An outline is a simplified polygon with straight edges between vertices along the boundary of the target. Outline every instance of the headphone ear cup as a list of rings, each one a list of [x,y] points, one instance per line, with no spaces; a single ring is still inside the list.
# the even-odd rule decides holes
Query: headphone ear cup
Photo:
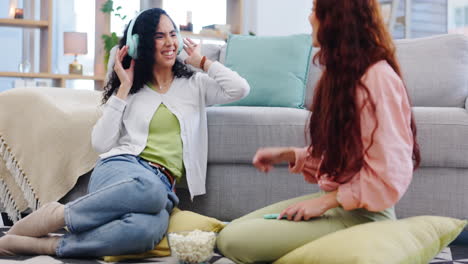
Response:
[[[128,55],[134,59],[138,58],[137,57],[137,49],[139,41],[139,35],[137,34],[133,34],[130,39],[130,42],[127,43],[128,47]]]
[[[177,55],[178,55],[182,52],[184,45],[182,37],[180,33],[181,32],[177,32],[177,38],[179,43],[178,48]]]

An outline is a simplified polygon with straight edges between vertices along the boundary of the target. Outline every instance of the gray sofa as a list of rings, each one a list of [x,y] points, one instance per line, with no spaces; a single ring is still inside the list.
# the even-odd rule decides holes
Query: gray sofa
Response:
[[[422,156],[422,166],[414,174],[413,181],[408,191],[396,207],[399,218],[417,215],[439,215],[468,219],[468,173],[468,99],[468,38],[460,35],[443,35],[427,38],[396,41],[398,55],[405,81],[413,104]],[[305,146],[304,126],[309,115],[308,111],[300,109],[261,107],[211,107],[208,112],[209,146],[207,185],[207,194],[190,200],[187,190],[183,187],[178,189],[177,193],[181,199],[180,207],[224,220],[230,220],[274,202],[318,191],[317,185],[306,184],[301,175],[289,175],[286,165],[278,167],[268,174],[258,172],[251,164],[251,159],[258,148],[266,146]],[[225,47],[205,45],[202,52],[212,59],[217,59],[223,62]],[[71,200],[83,194],[89,175],[85,175],[63,201]],[[312,66],[309,74],[308,91],[308,98],[310,98],[316,81],[320,74],[320,68]]]

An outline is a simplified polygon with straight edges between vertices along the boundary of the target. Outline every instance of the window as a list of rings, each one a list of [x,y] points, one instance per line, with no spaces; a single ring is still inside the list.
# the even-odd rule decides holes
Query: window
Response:
[[[136,1],[132,0],[133,1],[123,0],[114,0],[113,8],[115,9],[120,6],[122,8],[115,11],[111,17],[111,32],[116,32],[117,36],[122,37],[126,26],[130,21],[132,19],[137,15],[140,10],[140,1]],[[125,17],[125,19],[121,18]]]
[[[60,19],[61,23],[57,23],[60,28],[57,33],[59,35],[55,39],[59,40],[57,44],[61,53],[57,54],[57,73],[68,73],[68,65],[73,60],[73,56],[63,56],[63,31],[87,32],[88,54],[78,56],[79,63],[83,65],[83,75],[93,75],[94,69],[95,28],[95,0],[75,0],[73,1],[56,1],[60,8],[65,8]],[[139,12],[140,6],[140,1],[114,0],[114,10],[119,6],[123,7],[111,15],[111,32],[115,32],[120,38],[128,22]],[[94,89],[94,81],[90,80],[68,80],[66,86],[71,88],[82,89]],[[70,12],[70,6],[74,8]],[[69,14],[73,11],[73,17]],[[69,21],[71,16],[73,21]],[[119,16],[114,15],[119,14]]]
[[[463,34],[468,35],[468,0],[448,0],[448,33],[459,33]]]
[[[87,32],[87,54],[77,56],[78,62],[83,65],[83,75],[93,75],[94,71],[95,28],[95,0],[74,0],[72,1],[54,1],[54,4],[57,11],[53,11],[56,13],[53,30],[53,48],[54,55],[53,64],[53,73],[64,74],[68,74],[69,70],[69,64],[74,60],[74,56],[70,55],[64,55],[64,32]],[[68,80],[66,86],[70,88],[85,89],[94,90],[94,83],[90,80]]]
[[[75,16],[74,31],[79,32],[87,32],[87,55],[78,55],[78,60],[83,66],[83,75],[93,75],[94,69],[94,60],[95,38],[95,0],[75,0],[74,3]],[[66,70],[61,72],[68,72],[68,64],[73,60],[72,56],[67,56]],[[61,35],[63,36],[63,32]],[[61,45],[63,46],[63,42]]]

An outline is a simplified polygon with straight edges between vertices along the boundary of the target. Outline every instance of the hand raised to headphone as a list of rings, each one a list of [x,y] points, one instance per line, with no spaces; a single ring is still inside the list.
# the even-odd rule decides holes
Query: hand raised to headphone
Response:
[[[200,63],[202,59],[201,52],[201,44],[196,44],[193,40],[189,38],[186,38],[183,40],[184,44],[184,49],[186,52],[188,56],[185,60],[185,63],[193,66],[197,68],[200,68]]]
[[[121,99],[125,99],[127,96],[133,84],[134,72],[135,60],[133,59],[132,58],[130,66],[128,69],[124,69],[122,62],[128,52],[128,46],[125,46],[121,49],[119,48],[116,53],[116,57],[114,66],[114,70],[116,73],[121,83],[117,94]]]

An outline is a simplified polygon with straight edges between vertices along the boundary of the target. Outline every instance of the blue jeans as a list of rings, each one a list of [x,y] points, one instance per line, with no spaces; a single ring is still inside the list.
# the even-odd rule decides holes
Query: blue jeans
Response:
[[[163,237],[167,231],[170,213],[179,201],[167,177],[158,169],[151,166],[142,158],[131,155],[119,155],[100,160],[92,173],[88,188],[88,194],[65,205],[65,222],[69,232],[61,238],[56,251],[58,257],[96,257],[140,253],[152,249]]]

